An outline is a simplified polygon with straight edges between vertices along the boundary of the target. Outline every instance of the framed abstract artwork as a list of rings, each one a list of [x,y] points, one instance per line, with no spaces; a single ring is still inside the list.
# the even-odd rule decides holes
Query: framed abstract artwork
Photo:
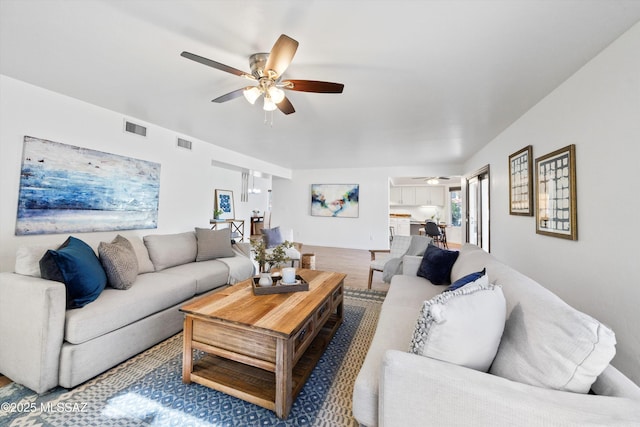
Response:
[[[355,218],[359,217],[359,184],[311,184],[311,216]]]
[[[233,191],[227,190],[215,189],[215,202],[214,209],[222,212],[218,215],[218,219],[235,219],[235,211],[234,206]]]
[[[25,135],[24,140],[15,235],[72,233],[157,228],[161,164],[32,137]]]
[[[532,166],[533,162],[532,157],[532,146],[530,145],[509,156],[509,186],[510,190],[509,199],[509,213],[512,215],[533,216],[533,187]]]
[[[535,176],[537,196],[536,215],[536,233],[573,240],[578,239],[577,221],[576,167],[575,162],[575,146],[573,144],[535,159]]]

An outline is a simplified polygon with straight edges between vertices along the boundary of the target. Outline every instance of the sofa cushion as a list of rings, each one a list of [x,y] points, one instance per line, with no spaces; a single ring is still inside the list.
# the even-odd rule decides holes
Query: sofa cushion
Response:
[[[417,276],[396,275],[392,277],[391,285],[383,303],[373,339],[361,368],[355,381],[353,392],[353,413],[360,423],[370,426],[377,424],[377,419],[380,369],[384,353],[389,349],[407,351],[407,345],[411,339],[417,316],[423,301],[431,298],[442,291],[441,287],[432,284]]]
[[[156,270],[150,258],[149,257],[149,253],[146,246],[142,239],[138,236],[127,236],[127,238],[131,244],[134,250],[137,259],[138,265],[138,274],[142,274],[152,272]]]
[[[171,267],[196,261],[197,251],[197,245],[195,232],[185,232],[181,233],[164,235],[146,235],[143,239],[149,253],[150,258],[156,271],[160,271],[165,269]]]
[[[197,241],[197,253],[196,260],[197,262],[209,260],[226,257],[230,257],[235,255],[232,249],[231,238],[231,228],[224,228],[219,230],[215,230],[200,228],[195,228]]]
[[[424,302],[416,323],[410,347],[412,353],[437,359],[485,372],[489,369],[497,351],[504,328],[506,311],[505,300],[501,288],[489,284],[487,276],[483,275],[474,282],[456,290],[444,293]]]
[[[191,298],[195,293],[195,279],[160,272],[139,275],[134,286],[125,292],[107,287],[96,301],[78,310],[70,310],[66,311],[65,332],[64,338],[68,343],[79,344],[100,336],[125,326]]]
[[[496,280],[496,284],[502,285],[506,298],[514,305],[506,322],[504,334],[494,362],[491,368],[491,373],[516,381],[536,386],[580,393],[587,393],[595,380],[604,370],[615,355],[615,335],[612,330],[590,316],[571,307],[554,294],[531,279],[514,270],[504,271]]]
[[[467,275],[457,280],[447,287],[444,292],[453,291],[462,287],[468,284],[473,283],[481,277],[486,274],[486,267],[481,271],[475,272]]]
[[[451,270],[459,255],[459,252],[446,250],[440,248],[430,243],[425,252],[419,269],[418,270],[417,275],[427,279],[436,285],[447,285],[451,283]]]
[[[81,307],[95,300],[105,288],[107,281],[107,277],[97,257],[92,248],[80,239],[71,236],[56,250],[48,250],[40,261],[41,273],[43,278],[65,283],[67,298],[67,308],[76,308]]]
[[[229,269],[226,264],[218,260],[209,260],[207,261],[197,262],[180,265],[163,270],[163,273],[184,277],[195,281],[196,286],[195,293],[198,294],[211,290],[224,285],[228,283],[229,273]]]
[[[117,235],[115,239],[110,243],[100,242],[98,249],[99,258],[107,277],[108,284],[115,289],[125,290],[130,288],[136,279],[138,272],[138,262],[133,247],[129,241],[121,235]]]

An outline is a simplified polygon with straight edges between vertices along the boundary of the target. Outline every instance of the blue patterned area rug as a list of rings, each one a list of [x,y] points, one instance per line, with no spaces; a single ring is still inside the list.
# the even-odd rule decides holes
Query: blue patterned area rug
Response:
[[[344,320],[293,405],[289,418],[281,421],[273,412],[197,384],[182,384],[182,333],[178,334],[80,386],[73,389],[58,388],[47,394],[40,396],[15,383],[0,388],[0,426],[161,426],[357,426],[351,410],[353,385],[374,333],[385,292],[357,290],[347,288],[345,292]]]

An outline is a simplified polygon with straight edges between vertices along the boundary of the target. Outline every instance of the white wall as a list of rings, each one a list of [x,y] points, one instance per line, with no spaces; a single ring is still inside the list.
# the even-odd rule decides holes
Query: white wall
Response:
[[[533,108],[465,164],[465,171],[470,172],[488,163],[491,169],[491,250],[494,255],[540,282],[572,305],[609,325],[616,333],[618,344],[614,365],[640,385],[640,252],[637,247],[640,236],[637,218],[640,206],[638,170],[640,165],[640,23],[629,31]],[[576,144],[578,216],[578,242],[535,234],[535,218],[508,215],[508,156],[529,144],[533,145],[533,157],[537,158],[554,150],[572,144]]]
[[[364,249],[381,249],[388,248],[389,204],[389,176],[453,175],[460,174],[460,166],[443,166],[425,165],[424,167],[372,168],[293,170],[292,180],[273,178],[273,213],[271,225],[293,229],[295,241],[311,245]],[[311,184],[360,184],[360,206],[358,218],[315,217],[310,215],[310,194]]]
[[[158,228],[154,229],[120,232],[139,235],[180,232],[208,226],[213,214],[214,190],[218,188],[234,191],[236,217],[245,219],[247,237],[249,232],[251,209],[265,210],[266,206],[266,195],[250,196],[249,202],[240,202],[241,169],[253,169],[289,177],[290,171],[232,151],[183,135],[178,135],[193,142],[192,152],[176,147],[177,133],[128,117],[134,122],[148,126],[147,138],[123,132],[124,118],[121,114],[98,107],[0,75],[0,271],[13,271],[16,249],[22,245],[40,244],[53,246],[63,242],[67,235],[15,236],[15,228],[23,141],[25,135],[159,163],[161,167]],[[116,232],[101,233],[82,233],[79,237],[91,244],[115,236]],[[224,164],[229,167],[212,166],[213,159],[218,164]],[[257,180],[265,188],[263,180]]]

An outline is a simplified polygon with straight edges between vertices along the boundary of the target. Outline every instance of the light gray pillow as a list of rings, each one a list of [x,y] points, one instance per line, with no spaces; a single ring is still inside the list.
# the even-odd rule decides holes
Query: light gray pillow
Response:
[[[500,287],[489,284],[487,276],[483,276],[476,281],[456,290],[440,294],[430,300],[424,302],[416,324],[410,348],[412,353],[444,361],[480,371],[487,372],[493,361],[499,346],[504,327],[506,314],[506,302]]]
[[[231,239],[230,228],[226,228],[218,230],[213,230],[201,228],[195,228],[197,241],[197,252],[196,261],[202,261],[220,258],[231,257],[236,256],[232,248]]]
[[[615,347],[616,341],[614,332],[594,318],[573,308],[558,297],[517,272],[504,273],[496,282],[505,288],[505,294],[523,292],[522,288],[526,288],[528,297],[518,302],[510,313],[496,357],[490,371],[492,374],[522,383],[547,388],[578,393],[588,393],[593,383],[609,364],[616,352]]]
[[[137,260],[139,269],[138,274],[148,273],[155,271],[154,266],[149,256],[148,250],[143,241],[141,237],[135,236],[129,236],[127,238],[131,244],[136,255]]]
[[[14,271],[18,274],[36,277],[41,277],[40,265],[39,262],[47,251],[49,249],[53,248],[49,246],[22,246],[17,249]],[[60,244],[53,246],[56,248],[60,246]]]
[[[138,274],[138,265],[137,258],[132,245],[127,239],[118,234],[115,239],[110,243],[100,242],[98,249],[99,258],[103,268],[107,276],[107,281],[110,286],[116,289],[126,290],[130,288],[135,281]]]
[[[156,272],[171,267],[186,264],[195,261],[197,253],[197,245],[195,232],[190,232],[162,235],[146,235],[143,239]]]

